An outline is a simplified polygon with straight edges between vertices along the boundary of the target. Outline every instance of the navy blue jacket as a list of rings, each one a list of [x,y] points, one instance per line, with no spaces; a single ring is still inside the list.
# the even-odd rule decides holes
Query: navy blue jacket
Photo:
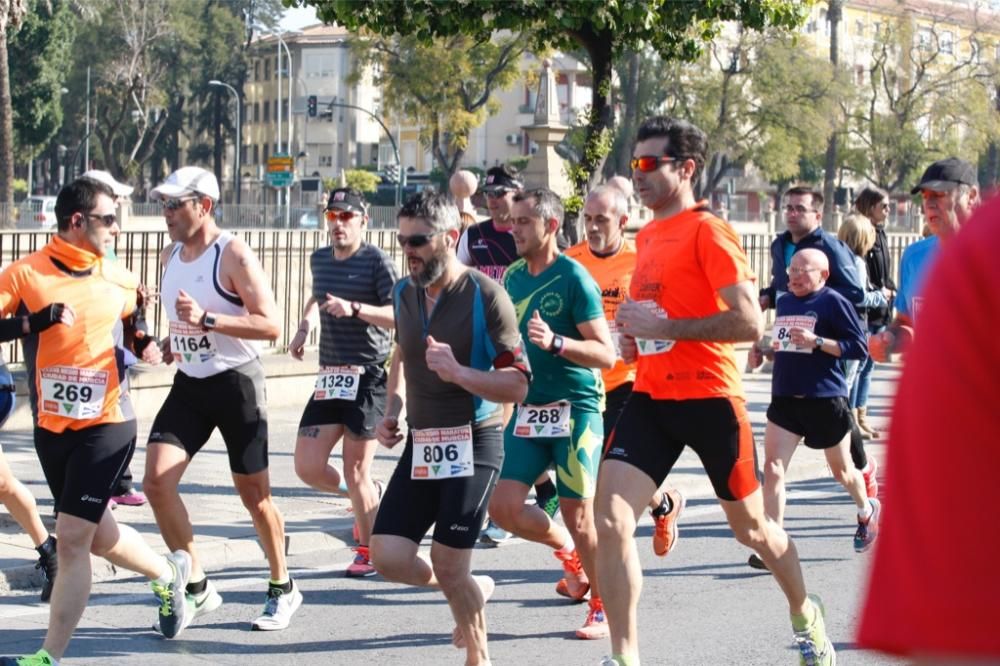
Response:
[[[832,234],[818,227],[813,232],[800,240],[796,245],[796,252],[802,249],[811,248],[819,249],[827,256],[830,266],[830,274],[825,285],[839,293],[853,305],[860,308],[864,300],[865,290],[855,266],[852,252],[846,245]],[[777,236],[771,245],[772,278],[769,287],[760,290],[760,294],[769,296],[771,309],[776,306],[776,292],[788,292],[788,279],[784,249],[785,245],[793,243],[790,232],[786,231]]]

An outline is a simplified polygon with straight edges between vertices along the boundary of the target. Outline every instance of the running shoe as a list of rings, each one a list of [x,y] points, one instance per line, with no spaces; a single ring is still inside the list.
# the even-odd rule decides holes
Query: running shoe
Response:
[[[132,506],[140,506],[147,503],[147,497],[141,492],[133,488],[120,495],[112,496],[111,500],[117,505]]]
[[[802,631],[795,631],[794,636],[800,655],[800,666],[836,666],[836,654],[833,646],[826,634],[825,625],[825,610],[821,600],[817,595],[809,594],[808,598],[815,608],[816,613],[812,624]]]
[[[41,649],[33,655],[26,655],[20,658],[8,657],[0,657],[0,666],[53,666],[56,662],[45,649]]]
[[[36,550],[39,554],[39,559],[34,568],[41,570],[43,581],[40,599],[43,602],[49,602],[58,568],[57,547],[56,536],[50,535]]]
[[[673,508],[668,512],[659,516],[652,509],[650,513],[654,521],[653,550],[656,555],[664,557],[671,552],[679,540],[678,521],[685,506],[685,499],[679,490],[667,490],[666,493],[670,499]]]
[[[544,502],[539,502],[537,498],[535,502],[536,506],[544,511],[550,518],[554,518],[558,512],[560,507],[558,495],[554,495]]]
[[[557,583],[556,592],[575,601],[583,601],[590,588],[589,579],[584,571],[577,551],[574,549],[570,554],[560,550],[554,551],[554,556],[561,561],[565,576]]]
[[[292,581],[292,590],[286,594],[281,588],[269,585],[264,610],[261,616],[253,621],[251,628],[257,631],[271,631],[282,630],[288,627],[292,616],[302,603],[303,597],[297,586]]]
[[[592,598],[589,602],[589,607],[587,616],[585,622],[581,628],[577,629],[575,633],[578,638],[586,640],[594,640],[603,639],[609,637],[609,629],[602,602],[600,598]]]
[[[854,549],[859,553],[867,551],[872,545],[878,536],[881,507],[879,499],[869,499],[869,501],[872,511],[867,519],[858,518],[858,526],[854,538]]]
[[[368,577],[376,574],[376,570],[370,561],[370,557],[369,548],[365,546],[358,546],[352,549],[356,553],[353,561],[347,568],[345,574],[348,577]]]
[[[211,580],[207,580],[205,589],[201,594],[195,595],[188,593],[186,597],[187,606],[181,631],[187,628],[194,619],[218,609],[221,605],[223,600]],[[158,618],[156,623],[152,627],[155,632],[162,634],[163,632]]]
[[[498,546],[507,541],[512,537],[511,533],[498,526],[490,519],[486,527],[482,532],[480,536],[480,543],[493,546]]]
[[[192,563],[189,554],[182,550],[177,550],[166,557],[173,574],[173,579],[168,585],[162,585],[155,581],[151,582],[152,589],[159,602],[159,625],[162,635],[166,638],[175,638],[191,620],[184,621],[188,611],[185,591],[190,575]]]
[[[878,495],[879,485],[876,476],[878,468],[877,460],[872,456],[868,456],[868,461],[867,465],[862,471],[866,487],[867,497],[874,500]]]
[[[752,568],[758,570],[765,571],[769,571],[767,564],[762,560],[757,553],[753,553],[749,556],[747,564]]]

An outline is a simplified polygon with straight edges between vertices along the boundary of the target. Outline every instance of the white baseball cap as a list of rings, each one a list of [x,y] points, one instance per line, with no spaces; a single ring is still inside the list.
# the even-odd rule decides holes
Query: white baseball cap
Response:
[[[215,201],[220,200],[220,189],[216,178],[214,174],[200,167],[188,166],[179,169],[170,174],[165,181],[153,189],[150,194],[152,200],[156,200],[176,198],[188,194],[200,194],[209,197]]]
[[[116,197],[128,197],[133,193],[134,187],[125,184],[118,181],[108,172],[104,170],[87,170],[81,177],[98,181],[110,187]]]

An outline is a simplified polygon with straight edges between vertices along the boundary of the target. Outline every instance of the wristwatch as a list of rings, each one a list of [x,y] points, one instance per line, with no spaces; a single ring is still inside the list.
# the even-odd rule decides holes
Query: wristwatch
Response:
[[[817,336],[815,339],[815,347],[816,349],[820,349],[824,343],[825,339],[821,337]]]
[[[352,313],[351,316],[353,318],[358,318],[360,314],[362,308],[361,303],[356,301],[352,301],[350,305]]]
[[[202,318],[201,326],[204,331],[209,331],[215,328],[217,324],[217,320],[215,315],[205,311]]]
[[[564,348],[564,340],[563,336],[557,334],[554,335],[552,343],[549,349],[549,352],[556,356],[561,356],[563,352]]]

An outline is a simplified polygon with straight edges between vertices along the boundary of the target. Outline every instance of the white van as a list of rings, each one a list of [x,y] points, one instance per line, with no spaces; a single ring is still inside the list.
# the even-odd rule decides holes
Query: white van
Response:
[[[22,201],[19,205],[19,217],[17,227],[23,229],[55,230],[57,223],[55,210],[56,196],[31,196]]]

